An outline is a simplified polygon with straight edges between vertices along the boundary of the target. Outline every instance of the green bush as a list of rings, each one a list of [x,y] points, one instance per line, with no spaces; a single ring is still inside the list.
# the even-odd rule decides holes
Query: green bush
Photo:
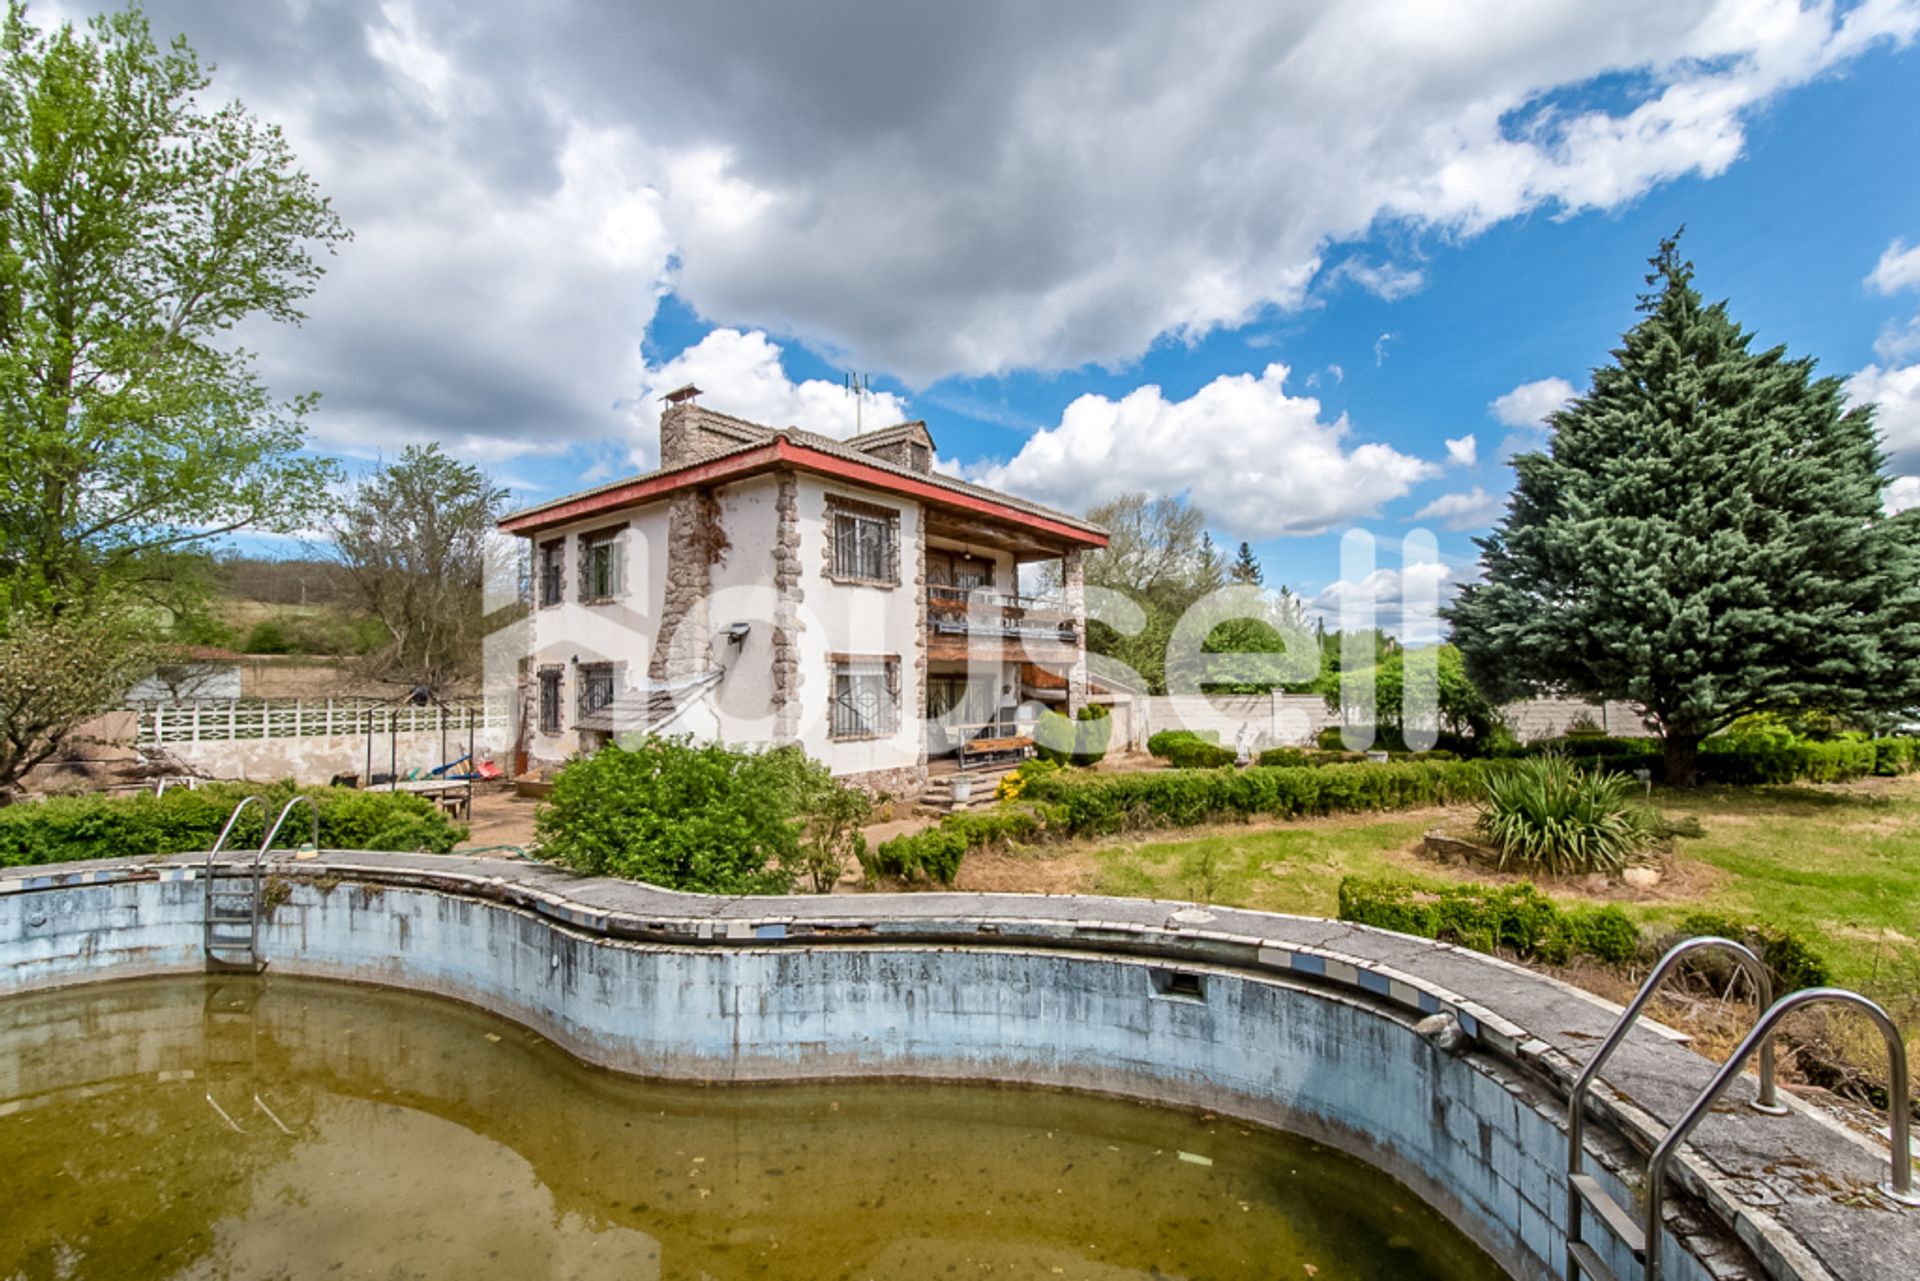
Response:
[[[811,793],[820,786],[825,769],[791,746],[757,754],[656,736],[629,748],[615,745],[568,763],[556,776],[551,796],[536,816],[535,837],[540,853],[582,873],[620,876],[674,889],[723,894],[780,893],[790,888],[802,859],[801,843]]]
[[[1528,759],[1488,774],[1477,826],[1498,854],[1503,870],[1512,864],[1553,875],[1600,872],[1617,875],[1633,855],[1652,843],[1653,820],[1638,800],[1636,783],[1625,775],[1584,769],[1565,757],[1549,756]]]
[[[1916,748],[1920,748],[1920,739],[1904,737],[1891,737],[1871,740],[1875,751],[1875,761],[1873,773],[1880,776],[1894,776],[1911,772],[1915,767],[1917,755]]]
[[[1276,747],[1263,750],[1257,758],[1257,764],[1263,767],[1278,768],[1284,767],[1293,768],[1306,767],[1314,762],[1308,751],[1297,747]]]
[[[1753,950],[1770,972],[1775,998],[1803,988],[1825,986],[1831,982],[1831,973],[1824,959],[1814,946],[1792,930],[1748,921],[1719,913],[1696,913],[1685,918],[1668,945],[1688,937],[1718,936],[1742,943]],[[1722,957],[1704,961],[1700,968],[1730,977],[1733,969]]]
[[[246,637],[243,647],[244,653],[264,655],[281,655],[291,653],[293,645],[284,628],[276,620],[264,619],[253,625]]]
[[[1159,758],[1167,758],[1171,749],[1177,744],[1188,741],[1197,741],[1219,746],[1219,733],[1212,730],[1195,732],[1183,729],[1172,729],[1155,732],[1146,740],[1149,754]]]
[[[1404,808],[1466,801],[1481,795],[1486,767],[1471,762],[1426,762],[1397,764],[1347,764],[1316,767],[1276,767],[1183,769],[1089,776],[1055,774],[1032,778],[1026,785],[1022,797],[1046,805],[1049,823],[1075,836],[1108,834],[1151,827],[1188,826],[1221,819],[1262,815],[1285,817]]]
[[[1210,769],[1235,765],[1238,759],[1236,750],[1196,738],[1176,741],[1169,745],[1165,754],[1168,761],[1175,769]]]
[[[950,813],[931,827],[885,840],[860,862],[869,882],[890,879],[905,881],[929,881],[951,886],[967,853],[1034,839],[1044,830],[1040,815],[1025,807],[1003,807],[992,811]]]
[[[1698,772],[1703,780],[1734,785],[1781,784],[1794,782],[1831,783],[1860,778],[1875,772],[1879,753],[1875,741],[1857,738],[1818,741],[1797,738],[1783,731],[1776,733],[1735,736],[1716,736],[1702,742],[1698,758]]]
[[[1339,919],[1460,945],[1484,952],[1501,952],[1558,965],[1582,954],[1613,964],[1625,964],[1639,955],[1640,932],[1618,907],[1562,909],[1530,883],[1501,886],[1462,884],[1430,888],[1390,878],[1346,877],[1338,887]]]
[[[1076,720],[1051,710],[1043,711],[1036,722],[1034,737],[1036,757],[1055,764],[1071,764],[1084,767],[1098,763],[1107,754],[1112,732],[1109,707],[1099,704],[1087,704],[1080,709]]]
[[[453,823],[429,800],[413,793],[326,788],[298,789],[283,783],[270,785],[214,784],[194,790],[173,789],[161,796],[74,796],[19,803],[0,809],[0,866],[22,866],[100,858],[186,853],[207,850],[234,809],[248,794],[260,796],[265,806],[250,806],[234,829],[228,848],[257,848],[265,835],[265,826],[297,792],[312,798],[319,813],[322,848],[445,853],[467,837],[467,827]],[[284,848],[304,843],[311,829],[304,813],[295,810],[277,843]]]

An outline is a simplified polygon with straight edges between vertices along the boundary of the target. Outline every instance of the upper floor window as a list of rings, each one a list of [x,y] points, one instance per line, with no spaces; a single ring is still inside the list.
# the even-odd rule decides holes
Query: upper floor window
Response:
[[[560,604],[563,598],[563,585],[565,546],[564,540],[554,540],[540,545],[537,556],[538,602],[542,607]]]
[[[620,596],[624,589],[624,567],[619,530],[615,529],[580,535],[580,597],[583,602],[606,601]]]
[[[899,580],[899,513],[891,509],[829,499],[828,522],[830,543],[829,576],[836,579],[877,584],[896,584]]]

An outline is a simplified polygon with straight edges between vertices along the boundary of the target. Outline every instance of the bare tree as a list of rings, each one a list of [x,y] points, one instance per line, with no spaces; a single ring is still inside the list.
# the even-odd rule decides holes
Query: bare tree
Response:
[[[388,631],[390,642],[367,660],[370,676],[443,695],[452,685],[477,675],[482,664],[483,586],[487,546],[506,502],[507,490],[496,486],[480,467],[458,461],[430,445],[406,447],[399,459],[358,482],[331,517],[335,556],[355,586],[361,606]]]

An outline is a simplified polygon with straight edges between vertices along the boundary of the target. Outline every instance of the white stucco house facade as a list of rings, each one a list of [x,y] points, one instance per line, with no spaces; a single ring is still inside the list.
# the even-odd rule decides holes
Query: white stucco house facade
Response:
[[[705,408],[692,386],[670,395],[660,426],[659,469],[515,512],[501,526],[530,543],[530,646],[521,667],[520,768],[542,771],[627,734],[658,732],[753,746],[798,744],[838,775],[884,792],[911,793],[925,785],[930,761],[1025,732],[1042,706],[1073,711],[1086,696],[1085,614],[1080,557],[1108,542],[1103,530],[1079,518],[934,472],[934,442],[923,422],[905,423],[842,440],[749,422]],[[1022,594],[1020,569],[1053,561],[1045,596]]]

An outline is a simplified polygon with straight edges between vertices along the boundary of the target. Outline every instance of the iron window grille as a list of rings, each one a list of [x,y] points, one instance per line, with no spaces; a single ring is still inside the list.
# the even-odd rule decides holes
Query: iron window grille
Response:
[[[561,729],[562,689],[562,671],[558,668],[544,668],[539,673],[539,728],[542,733],[551,734],[559,733]]]
[[[833,516],[833,572],[836,577],[874,582],[895,582],[897,520],[886,516],[861,512],[838,511]]]
[[[609,600],[618,597],[623,591],[623,559],[617,530],[581,536],[580,593],[581,599],[588,602]]]
[[[579,671],[580,688],[579,699],[579,714],[584,717],[607,710],[613,704],[616,685],[614,664],[609,663],[580,664]]]
[[[833,674],[830,735],[834,739],[878,738],[891,735],[898,730],[900,694],[897,659],[847,659],[835,662]]]
[[[539,605],[543,607],[559,605],[563,599],[565,543],[562,539],[540,545],[539,552],[538,575]]]

